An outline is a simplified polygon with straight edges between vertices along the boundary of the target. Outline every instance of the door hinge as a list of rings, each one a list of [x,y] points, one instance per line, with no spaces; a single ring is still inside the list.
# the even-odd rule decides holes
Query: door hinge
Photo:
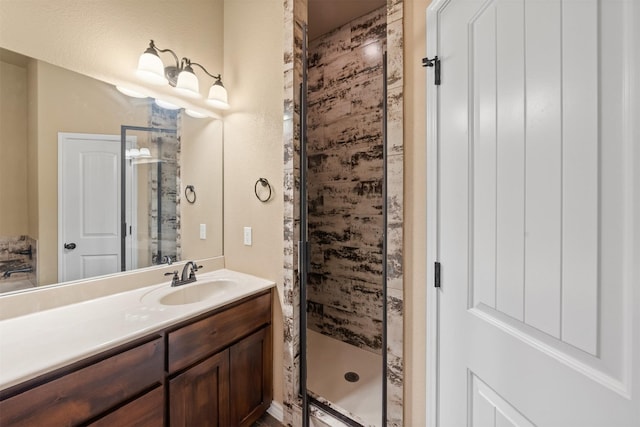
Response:
[[[441,85],[441,69],[440,60],[437,55],[430,59],[426,57],[422,59],[422,67],[434,67],[435,76],[434,77],[434,85]]]
[[[440,262],[435,262],[434,265],[434,287],[439,288],[441,287],[441,266]]]

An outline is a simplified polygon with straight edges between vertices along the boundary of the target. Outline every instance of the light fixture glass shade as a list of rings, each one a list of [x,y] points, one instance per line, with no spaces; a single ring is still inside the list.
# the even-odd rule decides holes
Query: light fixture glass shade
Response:
[[[170,110],[177,110],[181,108],[181,107],[175,104],[159,99],[155,99],[155,102],[159,107]]]
[[[176,90],[180,91],[184,95],[189,97],[196,98],[200,96],[198,79],[197,78],[193,71],[187,68],[179,73],[176,85]]]
[[[206,102],[215,107],[221,109],[225,110],[229,108],[228,100],[227,96],[227,92],[219,79],[210,88],[208,97]]]
[[[167,84],[167,80],[164,74],[164,64],[157,54],[152,53],[148,50],[142,54],[139,59],[136,74],[145,81],[151,84],[158,85],[162,85]]]

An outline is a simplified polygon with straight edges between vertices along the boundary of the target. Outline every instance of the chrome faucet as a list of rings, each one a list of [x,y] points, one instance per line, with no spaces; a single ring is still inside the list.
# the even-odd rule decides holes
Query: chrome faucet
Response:
[[[32,267],[30,266],[25,266],[27,267],[18,268],[13,270],[9,270],[5,271],[2,277],[5,279],[10,277],[12,274],[17,273],[28,273],[33,271]]]
[[[196,277],[195,272],[203,266],[198,266],[194,261],[188,261],[184,266],[182,271],[181,276],[178,276],[178,271],[176,270],[172,272],[165,273],[165,276],[172,276],[171,286],[174,287],[194,282],[196,281]]]
[[[181,276],[181,281],[184,283],[189,283],[197,280],[196,279],[195,272],[203,266],[198,266],[195,262],[189,261],[184,265]]]

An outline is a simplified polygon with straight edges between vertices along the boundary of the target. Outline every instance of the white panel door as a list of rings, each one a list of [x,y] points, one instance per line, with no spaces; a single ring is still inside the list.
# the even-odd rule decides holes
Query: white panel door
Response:
[[[640,417],[640,1],[629,0],[435,0],[427,14],[429,58],[436,55],[442,60],[442,84],[434,87],[432,71],[428,72],[428,278],[428,417],[430,425],[446,427],[475,426],[639,427]],[[433,288],[434,264],[437,260],[441,267],[441,288]]]
[[[120,160],[121,144],[119,135],[103,135],[59,133],[60,152],[59,173],[59,281],[74,280],[121,271],[121,209],[121,167]]]

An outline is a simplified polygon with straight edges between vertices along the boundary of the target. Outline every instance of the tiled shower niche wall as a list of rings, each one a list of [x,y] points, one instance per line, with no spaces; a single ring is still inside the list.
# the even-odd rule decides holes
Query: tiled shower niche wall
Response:
[[[311,265],[308,291],[308,328],[367,350],[380,354],[382,349],[383,290],[383,145],[383,53],[386,49],[386,8],[383,7],[309,42],[308,97],[308,152],[309,238],[311,245]]]

